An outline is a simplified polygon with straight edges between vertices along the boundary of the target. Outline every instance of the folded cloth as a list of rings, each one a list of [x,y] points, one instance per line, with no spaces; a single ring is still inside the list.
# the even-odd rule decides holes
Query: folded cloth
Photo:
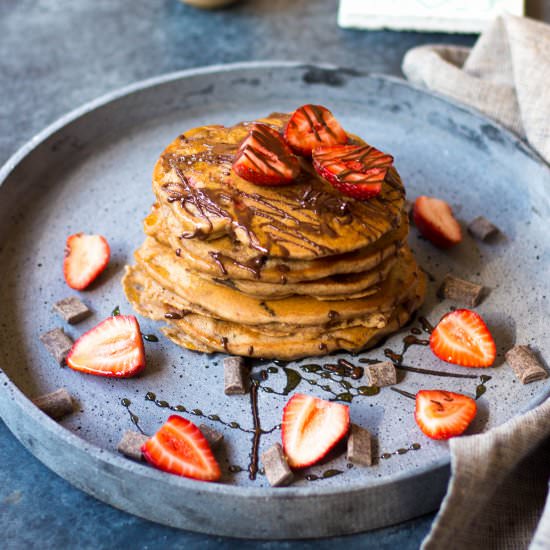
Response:
[[[550,398],[536,408],[486,433],[451,439],[450,444],[452,474],[446,497],[422,546],[424,550],[452,549],[485,550],[550,549]],[[506,15],[496,19],[486,32],[482,34],[472,49],[452,46],[430,45],[414,48],[405,55],[402,68],[408,79],[475,107],[526,139],[546,161],[550,161],[550,26],[528,19]]]
[[[527,18],[506,15],[496,18],[491,26],[481,35],[472,49],[452,46],[436,45],[426,45],[411,49],[404,57],[402,70],[410,81],[427,87],[475,107],[526,139],[531,145],[546,161],[550,163],[550,94],[548,90],[550,79],[550,25]]]
[[[547,498],[550,473],[550,398],[529,412],[485,433],[451,439],[450,444],[452,474],[447,493],[430,531],[422,546],[423,550],[453,549],[484,550],[519,550],[526,548],[541,550],[550,548],[550,498]],[[542,514],[546,497],[548,501]]]

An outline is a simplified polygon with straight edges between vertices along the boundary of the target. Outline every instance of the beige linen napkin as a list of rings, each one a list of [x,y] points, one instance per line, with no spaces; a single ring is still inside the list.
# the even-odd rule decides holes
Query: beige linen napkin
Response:
[[[430,531],[422,546],[424,550],[454,549],[481,550],[518,550],[526,548],[541,550],[550,548],[550,497],[541,516],[548,490],[548,481],[550,477],[550,398],[531,411],[485,433],[451,439],[450,444],[452,474],[447,493]]]
[[[550,398],[535,409],[486,433],[452,439],[450,443],[452,474],[447,493],[429,534],[423,543],[423,550],[455,549],[488,550],[550,549],[550,500],[549,493],[550,463]],[[472,49],[449,46],[430,45],[414,48],[405,55],[402,69],[408,79],[475,107],[529,141],[546,161],[550,163],[550,26],[528,19],[506,15],[498,18],[480,38]]]
[[[450,96],[455,99],[473,106],[515,132],[528,141],[546,161],[550,163],[550,26],[527,18],[505,15],[496,19],[480,37],[472,49],[440,45],[427,45],[411,49],[404,57],[402,68],[405,75],[411,81]]]

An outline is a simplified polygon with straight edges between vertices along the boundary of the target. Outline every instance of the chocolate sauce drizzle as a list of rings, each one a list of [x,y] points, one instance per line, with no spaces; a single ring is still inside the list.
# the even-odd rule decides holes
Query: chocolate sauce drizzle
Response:
[[[481,375],[480,378],[480,383],[476,388],[476,394],[475,398],[476,400],[480,398],[486,391],[486,383],[491,380],[492,377],[487,375]]]
[[[141,434],[146,435],[147,435],[141,427],[139,423],[139,418],[136,414],[132,412],[130,408],[131,404],[131,401],[127,398],[122,398],[120,402],[122,406],[126,409],[129,415],[132,424],[134,424]]]
[[[288,245],[299,247],[317,257],[334,254],[336,249],[317,242],[314,237],[320,235],[336,238],[340,233],[333,224],[346,225],[353,221],[369,235],[371,243],[381,236],[383,224],[389,222],[393,228],[399,226],[401,214],[398,208],[391,207],[403,198],[404,190],[396,174],[391,169],[385,177],[385,192],[369,201],[358,201],[344,197],[338,192],[312,183],[313,176],[305,171],[296,179],[296,183],[303,179],[302,185],[289,186],[280,197],[267,199],[259,193],[251,193],[230,185],[220,189],[195,187],[189,167],[199,162],[223,166],[222,177],[229,175],[231,163],[237,150],[237,145],[218,143],[201,152],[188,155],[164,154],[162,160],[165,170],[172,171],[177,177],[177,181],[170,181],[163,185],[169,203],[177,202],[191,217],[199,218],[204,221],[203,226],[192,232],[185,232],[181,238],[204,238],[215,229],[211,218],[227,220],[229,237],[236,242],[245,234],[248,244],[263,255],[289,256]],[[263,264],[257,266],[210,253],[223,276],[227,276],[226,262],[230,261],[239,267],[259,274]],[[267,132],[258,131],[258,126],[253,126],[251,131],[255,138],[271,150],[280,147],[278,140],[270,139]],[[280,150],[278,155],[283,158],[286,151]],[[258,230],[263,232],[261,245]],[[270,159],[266,157],[260,160],[269,163]],[[286,277],[282,274],[281,279],[284,285]],[[292,212],[300,211],[299,217]]]
[[[248,466],[249,478],[251,480],[255,480],[258,469],[258,460],[260,440],[262,433],[260,418],[258,408],[258,389],[259,383],[256,381],[252,381],[250,388],[250,399],[253,421],[254,427],[253,431],[252,446],[250,456],[250,461]]]
[[[308,474],[304,476],[304,479],[308,481],[316,481],[325,479],[333,477],[345,473],[341,470],[337,469],[327,469],[323,473],[319,475],[315,474]]]
[[[224,420],[217,414],[208,414],[197,408],[193,409],[189,409],[183,405],[180,404],[174,405],[165,400],[157,399],[156,393],[150,392],[145,393],[145,400],[154,404],[160,408],[165,408],[178,413],[184,413],[203,418],[205,418],[211,421],[216,422],[232,429],[247,433],[254,433],[254,430],[244,428],[237,422]]]
[[[392,457],[398,455],[403,455],[411,451],[416,451],[421,449],[421,445],[418,443],[413,443],[408,446],[400,448],[395,451],[391,452],[384,452],[377,458],[386,460]]]
[[[364,385],[356,386],[347,379],[358,380],[364,376],[364,368],[345,359],[338,359],[336,363],[319,364],[315,363],[300,365],[294,368],[288,367],[286,362],[280,361],[272,361],[277,365],[281,366],[286,376],[286,385],[282,391],[277,391],[270,386],[260,385],[259,389],[267,393],[272,393],[283,396],[287,396],[299,386],[302,382],[319,388],[332,396],[329,400],[351,403],[354,398],[361,396],[374,396],[380,392],[380,387]],[[410,335],[403,337],[403,348],[400,355],[389,348],[384,348],[384,355],[392,361],[398,370],[433,376],[462,379],[480,379],[480,383],[476,388],[476,399],[486,392],[486,384],[491,378],[491,376],[462,373],[457,373],[413,367],[402,363],[405,354],[410,347],[416,345],[425,346],[429,345],[429,340],[416,337],[422,332],[419,328],[413,327]],[[424,332],[430,332],[434,329],[427,319],[422,317],[418,318]],[[361,357],[358,362],[368,364],[376,364],[381,360],[371,358]],[[268,380],[268,371],[260,371],[260,381]],[[331,383],[336,384],[345,391],[335,391]],[[398,392],[404,391],[392,387],[391,389]],[[303,376],[305,374],[315,376],[313,377]]]
[[[259,384],[257,380],[252,379],[250,389],[250,400],[253,422],[253,429],[248,429],[244,428],[237,422],[224,420],[217,414],[206,414],[200,409],[189,409],[182,404],[172,405],[166,400],[157,399],[156,393],[151,392],[147,392],[145,396],[145,400],[153,403],[160,408],[165,408],[175,412],[182,413],[205,418],[211,421],[219,423],[229,428],[246,433],[252,434],[252,445],[250,455],[250,461],[248,467],[249,479],[255,480],[258,472],[259,450],[260,440],[262,435],[271,433],[276,430],[280,429],[280,425],[277,425],[268,430],[262,429],[258,406],[258,392]],[[137,423],[139,421],[138,417],[130,413],[131,420],[137,426],[141,433],[144,433]],[[128,408],[130,404],[129,400],[125,398],[121,401],[122,405]],[[242,471],[242,468],[236,467],[232,469],[230,466],[230,471],[235,472]]]
[[[286,385],[281,393],[268,386],[261,385],[260,389],[265,392],[284,396],[288,395],[303,382],[315,386],[332,395],[331,401],[340,401],[349,403],[359,396],[372,396],[379,393],[380,388],[366,385],[356,386],[345,378],[358,379],[363,375],[363,367],[357,366],[341,358],[338,363],[321,365],[316,363],[301,365],[295,369],[283,365],[283,370],[286,376]],[[346,391],[334,391],[329,382],[336,384]],[[305,376],[301,373],[313,374],[315,378]],[[262,380],[267,380],[268,372],[264,370],[265,376]]]
[[[356,386],[351,381],[361,379],[364,374],[364,368],[340,357],[335,363],[318,364],[314,363],[304,364],[291,368],[286,361],[272,360],[268,366],[250,374],[250,403],[253,425],[251,429],[244,428],[237,422],[224,420],[217,414],[206,414],[200,409],[189,409],[180,404],[172,405],[168,402],[157,398],[155,393],[147,392],[144,399],[160,408],[204,418],[230,428],[252,435],[249,463],[246,469],[250,480],[255,480],[260,471],[258,465],[261,436],[280,429],[282,425],[276,425],[268,430],[262,429],[258,403],[258,391],[287,396],[302,383],[317,387],[331,395],[330,401],[341,401],[349,403],[359,396],[371,396],[379,393],[381,388],[366,385]],[[412,327],[410,335],[403,337],[403,349],[400,355],[388,348],[384,349],[384,355],[392,360],[397,368],[406,371],[435,376],[476,379],[478,375],[468,374],[457,374],[413,367],[402,364],[404,355],[411,346],[416,345],[426,346],[430,341],[417,338],[422,332],[418,327]],[[282,391],[277,391],[270,387],[262,384],[269,379],[270,375],[278,374],[281,368],[287,380]],[[382,453],[378,458],[384,460],[421,449],[420,443],[413,443],[395,451]],[[317,481],[343,474],[343,470],[329,469],[319,474],[308,474],[303,477],[308,481]],[[120,402],[127,410],[131,421],[141,433],[146,435],[139,423],[139,418],[130,409],[131,401],[124,397]],[[476,400],[486,392],[486,383],[491,380],[490,376],[482,375],[476,389]],[[393,386],[389,389],[410,399],[416,400],[416,395]],[[433,330],[432,325],[425,318],[419,317],[422,329],[426,334]],[[236,465],[230,465],[228,469],[232,473],[244,472],[246,468]],[[361,357],[358,362],[366,364],[379,363],[378,359]],[[345,391],[335,391],[331,384],[335,384]],[[348,464],[348,469],[354,465]]]

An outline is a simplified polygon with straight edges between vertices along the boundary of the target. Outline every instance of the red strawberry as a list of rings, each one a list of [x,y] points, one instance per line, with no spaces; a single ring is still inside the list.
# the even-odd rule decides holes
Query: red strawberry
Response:
[[[246,180],[259,185],[280,185],[287,184],[297,177],[300,171],[299,161],[292,153],[278,132],[265,124],[256,123],[251,126],[249,134],[241,144],[233,164],[233,168],[236,174]]]
[[[416,395],[415,420],[424,434],[433,439],[447,439],[460,435],[465,431],[476,415],[477,409],[475,400],[462,394],[439,390],[421,390]]]
[[[216,481],[220,479],[221,475],[220,467],[214,457],[206,439],[197,426],[188,420],[176,415],[171,415],[163,426],[157,431],[155,435],[144,443],[141,450],[146,460],[155,467],[169,473],[204,481]]]
[[[319,147],[313,150],[313,165],[318,174],[324,178],[342,193],[360,200],[364,200],[379,194],[388,170],[393,162],[393,157],[382,152],[369,145],[337,145]]]
[[[486,325],[480,315],[473,311],[465,309],[458,309],[445,315],[440,321],[433,331],[430,338],[430,346],[434,354],[441,359],[447,362],[468,367],[487,367],[492,365],[496,356],[496,348],[495,343]]]
[[[85,288],[104,270],[108,263],[110,256],[110,248],[105,238],[99,235],[87,235],[83,233],[78,233],[68,237],[65,248],[65,255],[63,267],[65,280],[70,287],[77,290],[81,290]]]
[[[282,434],[283,447],[290,466],[296,468],[302,468],[312,465],[320,460],[346,435],[349,429],[349,407],[303,394],[295,394],[287,403],[283,411]]]
[[[438,247],[443,248],[448,248],[459,243],[462,239],[461,229],[459,224],[453,215],[451,207],[444,201],[436,198],[424,196],[421,196],[416,199],[413,210],[413,220],[420,233]]]
[[[136,317],[119,315],[108,318],[81,336],[74,344],[67,358],[67,363],[72,369],[89,374],[108,377],[126,378],[135,375],[145,367],[145,356],[140,328]]]
[[[310,157],[314,148],[325,145],[327,146],[347,143],[349,137],[330,111],[323,106],[307,104],[297,109],[292,115],[284,130],[284,137],[286,141],[296,154],[304,156]]]

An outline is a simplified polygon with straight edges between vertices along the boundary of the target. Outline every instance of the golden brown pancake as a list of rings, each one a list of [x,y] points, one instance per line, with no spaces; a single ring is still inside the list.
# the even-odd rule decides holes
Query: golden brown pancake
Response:
[[[425,278],[406,243],[409,222],[404,212],[405,189],[395,168],[389,169],[379,195],[363,202],[343,195],[314,171],[310,159],[300,159],[301,173],[292,184],[274,187],[258,186],[237,176],[231,168],[234,156],[251,123],[241,123],[229,128],[216,125],[193,129],[178,137],[165,149],[155,166],[153,177],[154,205],[143,226],[147,237],[135,254],[136,266],[127,267],[122,286],[136,312],[167,324],[162,331],[178,345],[201,352],[221,352],[258,357],[288,359],[325,354],[338,349],[356,351],[369,347],[404,324],[425,297]],[[261,121],[281,130],[288,115],[275,114]],[[358,137],[350,136],[351,142],[363,143]]]
[[[186,303],[188,309],[195,310],[199,308],[210,313],[214,317],[251,325],[277,322],[296,325],[315,325],[325,323],[331,311],[336,311],[342,320],[374,313],[388,312],[396,305],[415,283],[419,270],[409,249],[404,248],[399,261],[393,266],[388,277],[380,286],[380,290],[375,294],[366,298],[350,299],[335,301],[322,301],[306,296],[295,295],[288,298],[273,300],[262,300],[242,293],[224,284],[220,284],[185,268],[185,264],[174,257],[169,248],[160,244],[153,239],[147,238],[142,246],[135,254],[138,266],[148,273],[158,284],[180,296]]]
[[[154,319],[166,321],[186,317],[192,313],[207,317],[218,318],[211,312],[196,304],[191,303],[173,291],[166,288],[156,280],[144,269],[138,265],[127,268],[123,283],[126,294],[135,309],[142,314]],[[386,323],[391,315],[387,310],[372,310],[360,316],[344,318],[335,310],[329,310],[327,317],[321,323],[308,325],[284,322],[280,318],[274,317],[270,322],[246,324],[261,334],[279,336],[297,331],[301,334],[311,337],[323,334],[328,329],[350,328],[356,326],[382,328]],[[418,290],[420,275],[407,290],[400,295],[399,303],[408,302],[418,294]],[[230,319],[225,319],[226,323],[232,323]]]
[[[379,339],[396,330],[408,320],[412,312],[422,303],[425,293],[425,276],[421,273],[414,287],[405,301],[396,307],[392,313],[381,326],[371,326],[354,321],[347,323],[327,323],[321,327],[290,327],[279,333],[267,329],[262,325],[252,326],[235,323],[196,313],[186,312],[181,319],[168,320],[164,316],[167,311],[183,311],[167,304],[166,299],[173,303],[174,295],[166,291],[145,273],[134,267],[128,269],[124,279],[125,291],[136,311],[151,318],[168,322],[169,326],[162,329],[167,336],[178,344],[193,350],[211,352],[227,352],[233,354],[267,358],[293,359],[309,356],[322,355],[340,349],[351,351],[358,351],[376,344]]]
[[[268,257],[239,243],[232,242],[228,236],[214,240],[182,239],[170,229],[170,213],[154,204],[152,211],[144,220],[144,232],[161,243],[171,247],[176,255],[187,262],[189,269],[210,274],[218,278],[257,280],[278,284],[295,283],[316,280],[333,275],[357,273],[375,269],[377,265],[396,253],[404,244],[409,231],[407,215],[402,215],[398,228],[388,233],[371,245],[354,251],[329,257],[310,260],[285,259]]]
[[[233,157],[249,130],[249,123],[241,123],[230,128],[211,126],[194,129],[180,136],[169,145],[158,160],[153,173],[153,189],[160,206],[169,206],[177,223],[177,233],[209,240],[227,236],[260,253],[279,258],[312,259],[340,254],[368,246],[399,225],[405,198],[405,192],[397,171],[393,168],[389,170],[380,194],[365,202],[343,195],[314,171],[309,161],[302,160],[302,172],[293,184],[273,187],[256,185],[237,176],[231,169]],[[278,116],[263,120],[277,128],[282,128],[284,120]]]

